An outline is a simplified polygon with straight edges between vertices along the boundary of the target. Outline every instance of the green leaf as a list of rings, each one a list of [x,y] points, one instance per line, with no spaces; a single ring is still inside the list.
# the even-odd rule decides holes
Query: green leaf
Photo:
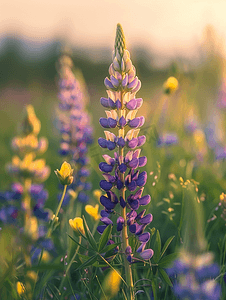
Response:
[[[96,251],[98,250],[96,241],[95,240],[91,232],[90,231],[85,219],[85,218],[83,215],[84,227],[85,233],[88,241],[92,248]]]
[[[159,230],[157,230],[156,233],[156,237],[154,247],[154,254],[153,259],[156,261],[154,262],[158,262],[160,257],[161,247],[161,240]]]
[[[95,253],[92,257],[78,267],[74,272],[80,269],[85,268],[89,266],[94,264],[97,260],[98,257]]]
[[[168,238],[163,247],[163,250],[162,248],[160,259],[162,257],[167,249],[171,242],[174,238],[176,236],[171,236],[173,237]]]
[[[173,285],[170,279],[164,269],[160,268],[159,267],[159,271],[162,278],[169,286],[173,287]]]
[[[121,243],[117,243],[106,246],[104,249],[102,249],[101,253],[106,253],[110,251],[122,243],[120,242]]]
[[[87,250],[87,247],[82,246],[79,242],[76,241],[73,237],[68,234],[67,234],[70,239],[82,248],[86,250]]]
[[[177,258],[178,254],[179,253],[174,253],[170,254],[161,259],[159,263],[158,262],[159,267],[167,267]]]
[[[101,253],[101,252],[110,238],[110,237],[112,230],[112,225],[108,225],[107,228],[106,228],[101,236],[98,249],[98,252]]]

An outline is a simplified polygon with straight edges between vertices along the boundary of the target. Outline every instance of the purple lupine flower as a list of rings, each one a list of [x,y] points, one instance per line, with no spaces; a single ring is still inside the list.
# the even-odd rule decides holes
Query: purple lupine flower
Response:
[[[178,137],[176,133],[166,133],[162,135],[158,138],[157,144],[159,147],[163,147],[177,144],[178,142]]]
[[[175,281],[174,286],[174,291],[175,295],[181,299],[189,298],[190,299],[196,299],[219,300],[221,292],[220,286],[214,279],[219,275],[220,271],[219,266],[215,263],[213,263],[213,255],[210,253],[205,253],[200,255],[196,255],[186,252],[181,252],[180,256],[174,263],[172,267],[167,270],[170,277]]]
[[[75,165],[76,171],[74,175],[74,180],[70,188],[71,189],[78,192],[78,196],[77,199],[81,202],[86,203],[89,199],[85,191],[91,189],[91,184],[86,180],[89,176],[89,172],[87,168],[89,161],[87,154],[89,145],[93,143],[93,131],[90,125],[90,119],[89,115],[85,109],[85,98],[79,82],[75,77],[71,69],[73,64],[69,56],[63,55],[59,61],[59,92],[58,96],[59,100],[59,118],[58,116],[59,129],[61,133],[61,141],[59,153],[63,156],[67,156],[71,163]],[[114,121],[102,117],[101,123],[105,128],[114,127]],[[103,104],[108,106],[110,102],[103,99]],[[64,205],[66,205],[66,201],[64,201]]]
[[[151,222],[153,218],[151,214],[144,216],[145,210],[140,213],[136,213],[140,206],[150,203],[150,195],[141,196],[147,180],[147,173],[138,168],[145,166],[147,159],[145,156],[140,156],[141,149],[137,148],[143,145],[146,140],[146,136],[139,136],[139,132],[145,121],[144,116],[137,116],[138,109],[142,106],[143,100],[135,97],[141,86],[140,81],[136,75],[135,67],[132,64],[129,51],[125,49],[125,42],[122,27],[118,23],[115,44],[115,49],[113,53],[113,62],[110,66],[109,71],[110,78],[105,78],[104,83],[107,89],[108,98],[101,98],[100,101],[103,107],[110,110],[106,112],[107,118],[100,118],[100,125],[104,128],[109,129],[104,131],[105,137],[100,137],[98,141],[101,148],[115,151],[113,156],[109,153],[103,155],[105,162],[99,163],[99,169],[103,174],[104,180],[100,180],[100,187],[108,194],[100,197],[100,201],[106,210],[101,211],[103,225],[98,226],[97,231],[101,234],[111,222],[109,221],[114,210],[121,209],[121,215],[117,220],[117,231],[127,235],[127,226],[129,229],[130,233],[136,235],[141,245],[137,251],[143,259],[150,259],[153,255],[153,249],[145,249],[146,244],[150,238],[150,234],[144,232],[146,226]],[[132,249],[129,245],[125,245],[126,250],[125,253],[128,261],[132,263],[133,259]],[[118,128],[118,134],[110,132],[111,128]]]

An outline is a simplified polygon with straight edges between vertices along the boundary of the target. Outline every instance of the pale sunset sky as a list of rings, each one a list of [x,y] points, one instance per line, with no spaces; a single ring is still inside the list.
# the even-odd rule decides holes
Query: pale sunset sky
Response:
[[[106,47],[112,48],[114,41],[115,31],[117,23],[121,23],[125,32],[128,48],[132,45],[138,46],[142,45],[161,55],[166,55],[170,57],[181,55],[189,57],[195,54],[196,49],[201,41],[204,29],[207,24],[211,24],[216,30],[222,40],[222,48],[226,40],[226,0],[172,0],[168,1],[164,0],[105,0],[107,1],[84,0],[0,0],[0,7],[1,14],[0,21],[0,37],[5,36],[9,32],[17,37],[21,35],[27,39],[38,41],[44,41],[54,37],[65,37],[72,46]]]

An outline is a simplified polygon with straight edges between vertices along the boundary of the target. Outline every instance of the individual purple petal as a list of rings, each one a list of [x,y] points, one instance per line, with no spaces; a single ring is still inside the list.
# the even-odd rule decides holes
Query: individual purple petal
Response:
[[[100,118],[99,121],[100,125],[104,128],[109,128],[110,127],[108,121],[108,119],[106,118]]]
[[[119,82],[112,74],[110,77],[111,82],[116,89],[119,85]]]
[[[114,109],[115,107],[116,109],[116,104],[111,98],[107,99],[109,100],[109,104],[110,108]]]
[[[105,225],[100,225],[97,227],[97,231],[101,234],[103,233],[107,226]]]
[[[121,231],[123,228],[124,222],[124,218],[120,216],[117,220],[117,231]]]
[[[122,86],[125,87],[128,83],[128,75],[127,73],[122,81]]]
[[[144,250],[144,251],[140,253],[140,256],[143,258],[141,259],[147,260],[151,258],[153,256],[154,252],[152,249],[148,249]]]
[[[129,191],[135,191],[137,187],[137,185],[135,181],[132,181],[126,185]]]
[[[141,87],[141,82],[139,79],[138,82],[136,86],[132,91],[132,93],[136,93],[138,90],[139,92],[139,90]]]
[[[133,180],[137,180],[139,175],[139,171],[138,169],[135,173],[133,168],[132,170],[131,168],[132,173],[131,174],[131,179]]]
[[[126,207],[126,203],[124,199],[122,199],[124,198],[120,196],[120,204],[122,208],[125,208]]]
[[[142,234],[139,236],[139,241],[143,243],[147,243],[149,241],[150,237],[150,233],[148,232],[146,232]]]
[[[108,165],[114,165],[115,163],[115,159],[106,154],[104,154],[103,157]]]
[[[144,229],[144,225],[140,225],[137,223],[135,223],[130,226],[129,227],[130,232],[137,235],[140,235]]]
[[[125,173],[127,169],[127,166],[123,163],[119,165],[119,169],[120,173]]]
[[[135,210],[131,210],[128,214],[127,212],[127,218],[136,218],[137,216],[137,212]]]
[[[128,164],[127,164],[129,168],[133,168],[134,169],[138,167],[139,161],[137,158],[132,159]]]
[[[113,224],[112,220],[111,220],[107,217],[103,217],[99,220],[102,222],[106,225],[108,225]]]
[[[132,263],[132,257],[133,256],[129,255],[126,257],[128,262],[131,263]]]
[[[139,167],[142,167],[146,165],[147,161],[147,157],[145,156],[141,157],[139,159]]]
[[[112,171],[114,167],[113,165],[110,165],[104,162],[101,162],[99,165],[99,167],[100,171],[108,173],[112,172]]]
[[[107,140],[103,138],[100,137],[98,140],[98,142],[99,146],[103,148],[107,148]]]
[[[142,106],[143,102],[143,99],[141,98],[137,98],[136,100],[137,106],[136,104],[136,109],[138,109]]]
[[[140,127],[144,125],[145,119],[142,115],[139,119],[140,119],[138,127]]]
[[[121,136],[119,139],[118,137],[117,144],[119,147],[124,147],[125,145],[125,141]]]
[[[108,197],[113,203],[117,204],[118,203],[118,199],[115,193],[111,191],[108,191],[107,193]]]
[[[133,151],[128,151],[125,157],[125,163],[127,163],[132,160],[133,156]]]
[[[120,189],[124,186],[122,181],[118,179],[116,185],[117,189],[120,190],[122,190]]]
[[[109,78],[106,77],[104,81],[104,83],[106,87],[106,88],[115,90],[115,88],[109,79]]]
[[[136,251],[138,253],[139,253],[143,252],[146,245],[146,243],[142,243],[138,248]]]
[[[132,149],[136,148],[137,146],[141,146],[137,144],[139,143],[138,142],[139,136],[138,138],[134,138],[129,141],[128,142],[128,147]]]
[[[145,185],[147,180],[147,173],[148,172],[144,171],[140,173],[137,180],[136,181],[137,186],[141,186],[140,187]]]
[[[101,210],[100,214],[102,218],[103,217],[108,217],[110,214],[104,210]]]
[[[135,218],[133,217],[129,218],[127,221],[127,225],[130,226],[133,224],[134,224],[135,220]]]
[[[144,145],[145,141],[146,143],[146,138],[143,134],[143,136],[140,136],[137,138],[138,140],[137,146],[139,147],[143,145]]]
[[[109,118],[107,119],[109,127],[111,128],[115,128],[117,125],[117,121],[116,120],[112,118]]]
[[[106,180],[101,180],[99,184],[102,189],[106,191],[109,191],[113,186],[111,182],[107,182]]]
[[[116,179],[115,176],[113,176],[107,173],[104,173],[102,174],[106,181],[113,183],[114,183]]]
[[[127,246],[125,250],[125,254],[128,255],[130,255],[132,253],[132,249],[131,246]]]
[[[130,100],[130,101],[126,103],[126,108],[130,110],[132,110],[136,109],[137,105],[137,99],[134,99]]]
[[[128,202],[130,206],[133,210],[137,210],[139,207],[139,201],[137,200],[131,200],[129,201],[128,199]]]
[[[110,199],[104,196],[101,196],[100,199],[100,203],[108,210],[114,209],[114,208],[116,204],[112,202],[111,201]]]
[[[121,109],[122,105],[120,100],[118,98],[115,103],[117,110]]]
[[[140,122],[140,118],[138,117],[139,118],[135,118],[131,120],[130,120],[128,124],[130,128],[137,128],[138,127]]]
[[[103,107],[108,108],[110,107],[109,103],[109,99],[102,97],[101,97],[100,101]]]
[[[123,128],[126,124],[127,123],[125,118],[122,116],[121,118],[120,116],[119,123],[120,127]]]
[[[139,222],[142,224],[147,224],[151,223],[153,219],[153,215],[151,214],[147,214],[147,215],[140,219]]]
[[[106,145],[109,150],[114,150],[116,146],[115,142],[109,141],[108,142],[107,140]],[[103,148],[105,148],[104,146]],[[98,141],[99,143],[99,140]]]
[[[145,188],[141,188],[135,193],[134,198],[135,199],[136,199],[140,198],[143,192],[143,189]]]
[[[151,200],[151,199],[150,195],[146,195],[142,197],[139,199],[139,204],[142,205],[147,205]]]
[[[136,220],[138,220],[143,217],[146,211],[146,209],[142,210],[136,217]]]
[[[136,87],[138,83],[138,79],[136,76],[133,81],[130,82],[127,86],[128,89],[132,89]]]

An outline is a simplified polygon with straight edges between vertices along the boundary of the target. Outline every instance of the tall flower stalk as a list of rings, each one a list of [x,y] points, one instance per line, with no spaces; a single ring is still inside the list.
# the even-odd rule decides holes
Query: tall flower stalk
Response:
[[[73,63],[70,57],[64,54],[59,60],[58,64],[59,82],[59,91],[58,96],[59,100],[58,121],[59,129],[61,133],[61,138],[59,154],[72,164],[75,170],[74,180],[70,187],[70,189],[66,195],[63,205],[65,205],[69,202],[71,194],[73,200],[77,197],[78,202],[84,203],[88,202],[89,199],[86,191],[90,190],[91,186],[87,179],[90,173],[88,167],[89,160],[88,157],[88,147],[93,141],[93,131],[90,125],[90,117],[88,113],[85,109],[86,100],[83,92],[82,86],[79,81],[74,75],[72,71]],[[76,212],[78,209],[78,204],[76,207]],[[73,210],[73,205],[70,206]]]
[[[129,289],[129,299],[133,299],[133,280],[131,266],[131,262],[136,259],[129,244],[129,233],[134,234],[138,237],[141,244],[137,251],[143,259],[149,259],[153,254],[153,249],[148,249],[144,250],[146,245],[150,238],[149,232],[144,233],[145,227],[151,222],[153,218],[151,214],[144,216],[145,210],[137,212],[140,206],[150,203],[150,195],[142,196],[143,191],[147,178],[147,173],[135,169],[142,167],[146,164],[147,160],[146,156],[140,157],[141,149],[135,149],[145,144],[146,136],[139,136],[140,127],[144,124],[144,116],[136,117],[139,108],[142,106],[143,99],[134,97],[141,87],[141,83],[136,75],[136,71],[130,59],[130,52],[126,50],[124,33],[120,24],[118,24],[116,33],[115,46],[113,53],[113,62],[109,68],[110,79],[105,77],[104,83],[107,89],[108,98],[101,98],[101,105],[106,108],[106,118],[100,118],[100,125],[104,128],[109,128],[114,132],[104,131],[106,138],[99,138],[98,141],[100,147],[110,150],[118,149],[114,154],[114,158],[106,154],[103,155],[105,162],[100,162],[99,167],[103,174],[104,180],[100,180],[100,187],[108,194],[100,197],[100,202],[106,208],[101,213],[103,225],[98,226],[98,230],[101,234],[108,225],[113,223],[110,217],[114,215],[114,211],[117,203],[120,203],[120,215],[117,220],[117,231],[121,232],[122,246],[123,253],[126,279]],[[114,191],[118,189],[118,198]],[[127,194],[136,191],[135,194]]]

